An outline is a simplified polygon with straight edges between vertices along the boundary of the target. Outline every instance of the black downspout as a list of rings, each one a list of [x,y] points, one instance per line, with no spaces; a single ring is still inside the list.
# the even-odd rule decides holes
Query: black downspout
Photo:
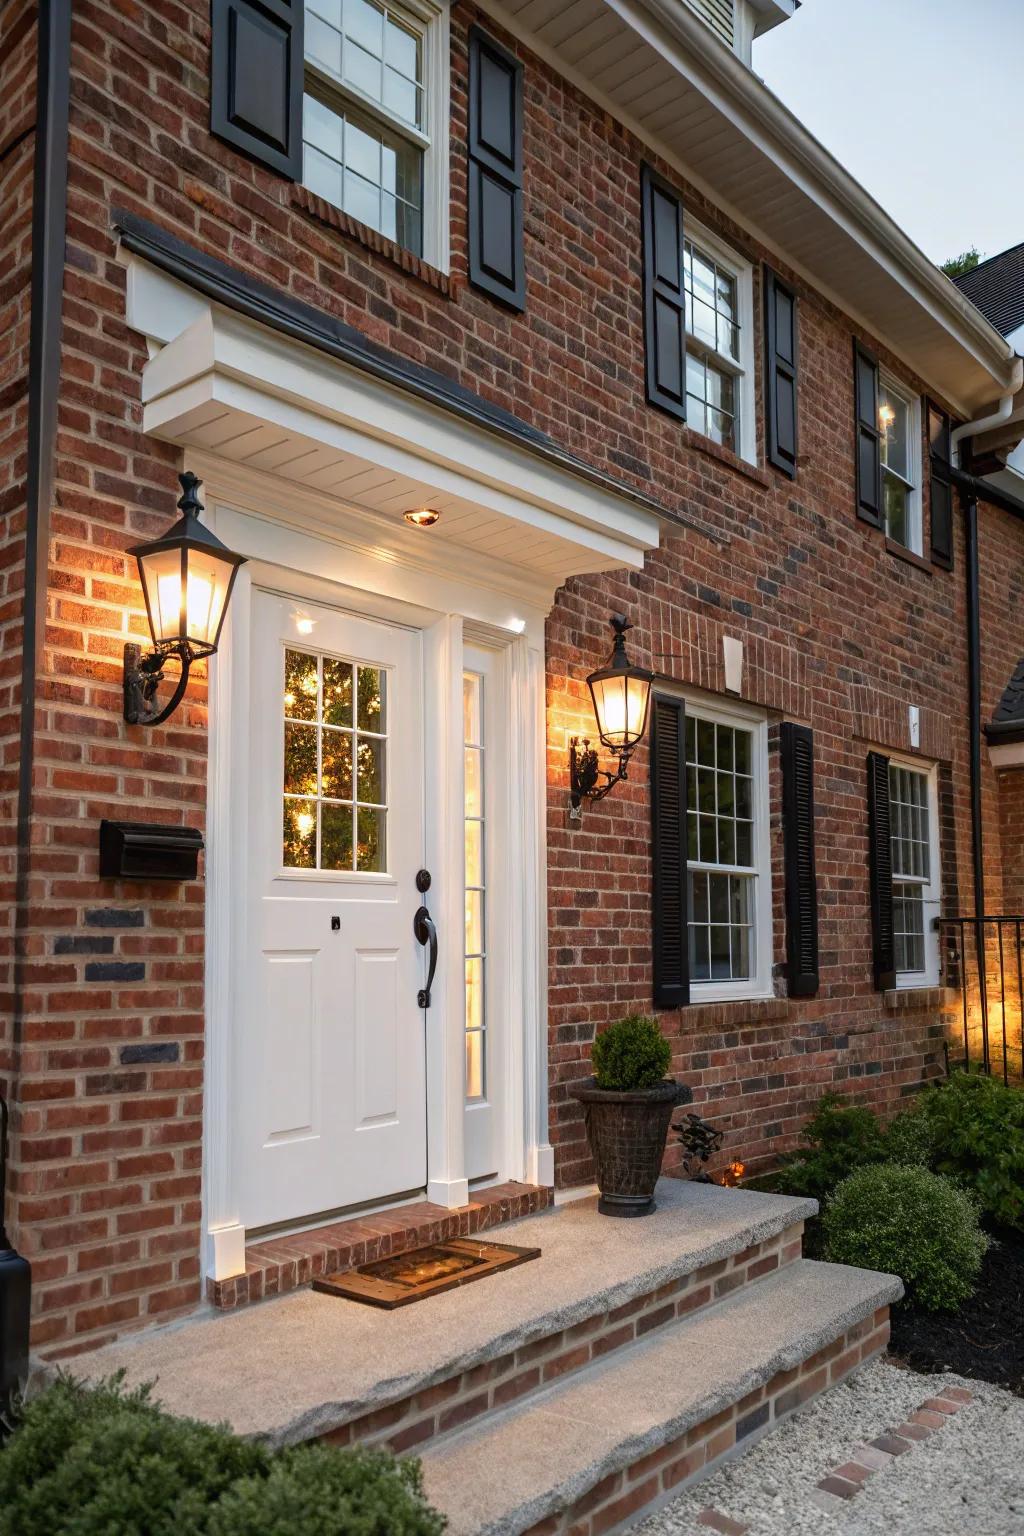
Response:
[[[72,0],[47,0],[38,7],[36,62],[36,113],[33,155],[32,251],[28,380],[28,414],[25,492],[26,515],[21,674],[21,722],[14,905],[13,1008],[9,1097],[17,1105],[23,1025],[24,955],[23,937],[29,909],[36,689],[45,636],[50,530],[55,487],[67,204]],[[4,1435],[15,1395],[26,1385],[29,1363],[31,1270],[28,1262],[17,1254],[5,1231],[6,1175],[10,1152],[7,1103],[0,1097],[0,1439]]]
[[[990,1067],[989,1053],[984,921],[985,907],[981,764],[981,664],[978,505],[975,495],[961,491],[965,522],[969,721],[970,780],[973,876],[975,917],[975,939],[979,981],[979,1003],[981,1012],[983,1067],[987,1073]]]

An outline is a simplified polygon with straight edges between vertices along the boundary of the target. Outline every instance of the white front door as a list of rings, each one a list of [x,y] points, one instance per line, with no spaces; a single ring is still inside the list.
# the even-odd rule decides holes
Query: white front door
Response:
[[[246,922],[237,987],[235,1166],[241,1221],[248,1230],[311,1218],[420,1189],[426,1182],[425,1018],[416,996],[423,985],[424,950],[414,936],[414,916],[423,899],[415,880],[424,862],[423,727],[423,658],[420,632],[258,591],[253,595]]]

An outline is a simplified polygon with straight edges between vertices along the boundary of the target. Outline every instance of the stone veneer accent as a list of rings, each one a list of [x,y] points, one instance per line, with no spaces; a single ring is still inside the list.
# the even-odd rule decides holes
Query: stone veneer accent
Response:
[[[423,1245],[456,1237],[466,1237],[546,1209],[554,1202],[552,1189],[510,1182],[482,1189],[467,1206],[452,1210],[424,1201],[276,1238],[256,1239],[246,1247],[246,1274],[220,1281],[207,1279],[207,1299],[218,1309],[232,1309],[306,1285],[322,1275],[364,1264]]]

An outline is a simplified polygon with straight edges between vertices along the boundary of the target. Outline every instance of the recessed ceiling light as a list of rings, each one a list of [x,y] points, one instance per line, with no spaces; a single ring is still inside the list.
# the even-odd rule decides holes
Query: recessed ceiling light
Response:
[[[406,522],[413,526],[423,528],[433,526],[439,520],[440,512],[430,507],[424,507],[408,511],[403,514]]]

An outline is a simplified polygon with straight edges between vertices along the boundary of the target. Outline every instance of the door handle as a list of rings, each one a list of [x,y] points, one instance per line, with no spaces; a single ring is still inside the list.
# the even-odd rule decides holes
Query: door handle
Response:
[[[421,945],[429,945],[428,960],[428,970],[426,986],[418,992],[418,1006],[425,1009],[431,1005],[431,987],[436,970],[438,947],[436,927],[427,907],[421,904],[414,917],[414,936]],[[417,876],[416,882],[418,890],[423,894],[429,889],[431,878],[428,871],[422,869]]]

